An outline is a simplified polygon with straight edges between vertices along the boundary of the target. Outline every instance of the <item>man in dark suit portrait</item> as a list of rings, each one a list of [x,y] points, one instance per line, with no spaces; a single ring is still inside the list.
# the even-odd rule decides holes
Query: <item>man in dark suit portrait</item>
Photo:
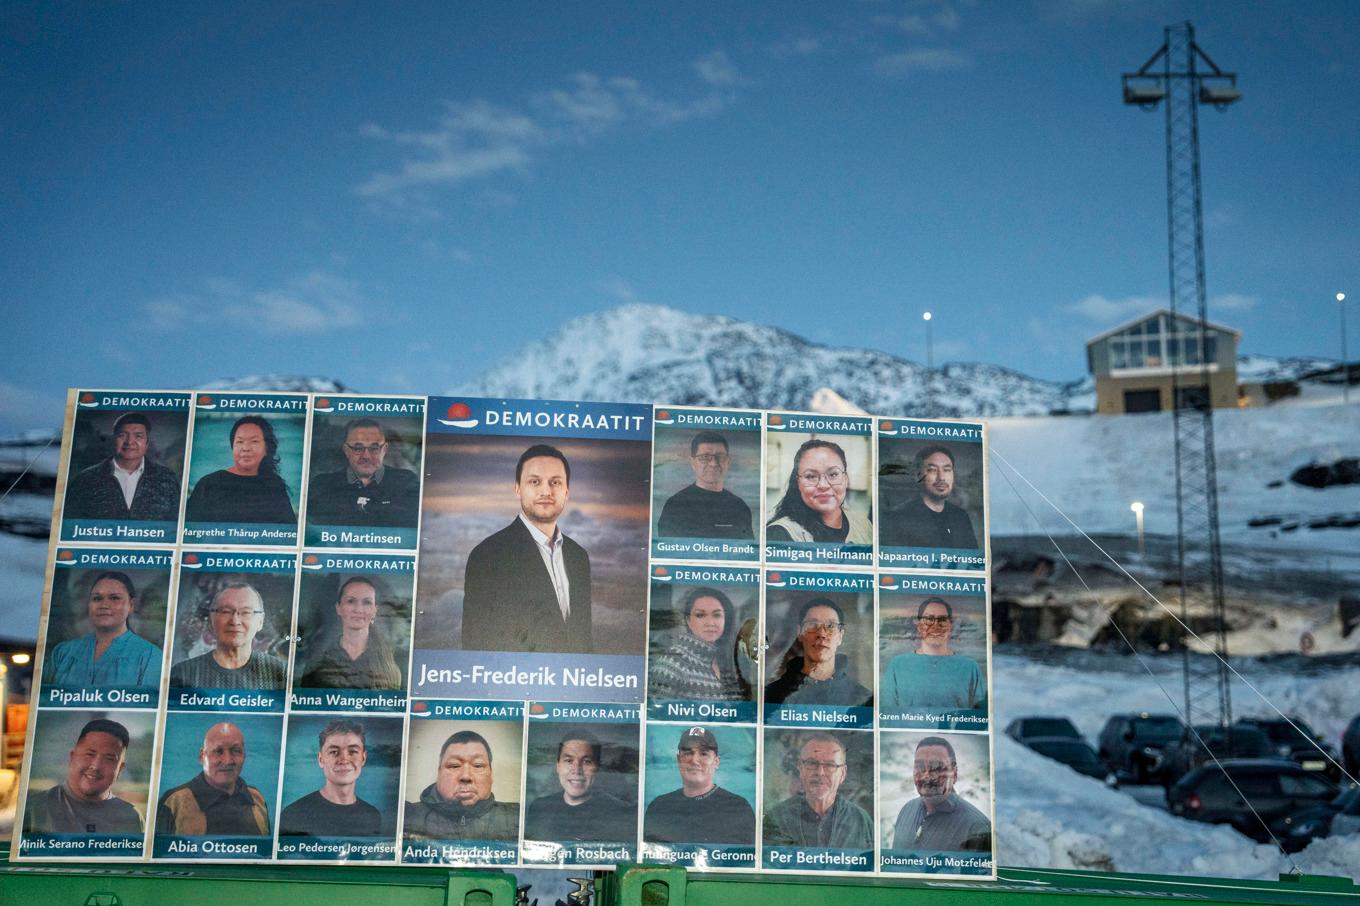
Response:
[[[560,450],[540,443],[525,450],[517,463],[514,488],[522,511],[510,525],[480,542],[469,555],[465,570],[462,633],[462,649],[490,651],[588,653],[593,651],[591,620],[591,571],[589,555],[578,543],[563,534],[557,524],[569,499],[570,465]]]

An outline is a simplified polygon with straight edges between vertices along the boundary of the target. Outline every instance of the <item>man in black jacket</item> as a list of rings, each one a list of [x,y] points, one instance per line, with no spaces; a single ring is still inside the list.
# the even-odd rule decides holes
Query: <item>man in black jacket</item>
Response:
[[[557,524],[569,498],[570,466],[564,454],[552,446],[537,444],[524,451],[517,464],[514,488],[522,511],[510,525],[480,542],[470,553],[465,569],[461,643],[464,650],[529,652],[592,653],[593,647],[591,620],[591,571],[589,554],[577,543],[563,534]]]
[[[112,456],[81,471],[72,478],[66,494],[64,517],[68,519],[94,519],[173,522],[178,520],[181,477],[168,468],[148,459],[151,427],[149,418],[142,412],[124,412],[114,423],[114,450]]]

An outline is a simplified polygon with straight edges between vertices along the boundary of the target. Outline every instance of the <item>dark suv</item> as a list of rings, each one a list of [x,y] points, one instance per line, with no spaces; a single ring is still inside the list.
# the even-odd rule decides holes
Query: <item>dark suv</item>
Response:
[[[1194,729],[1197,735],[1188,733],[1165,748],[1159,775],[1160,783],[1169,790],[1172,785],[1189,771],[1199,765],[1217,760],[1244,758],[1268,758],[1277,755],[1267,735],[1256,728],[1238,725],[1226,728],[1218,725],[1197,725]]]
[[[1348,774],[1354,777],[1360,775],[1360,714],[1357,714],[1349,723],[1342,736],[1342,748],[1343,760]]]
[[[1266,829],[1287,815],[1307,807],[1324,804],[1337,797],[1337,787],[1325,778],[1285,759],[1241,759],[1203,765],[1191,771],[1173,785],[1168,796],[1171,813],[1188,819],[1216,823],[1225,823],[1258,842],[1269,842],[1271,833]]]
[[[1068,718],[1051,716],[1026,716],[1013,719],[1005,729],[1005,734],[1023,744],[1029,739],[1062,737],[1081,740],[1082,736]]]
[[[1180,720],[1172,715],[1159,715],[1143,712],[1111,716],[1098,736],[1098,756],[1122,779],[1128,777],[1136,784],[1148,783],[1160,773],[1163,756],[1163,750],[1169,744],[1181,738],[1184,728]]]
[[[1336,752],[1302,720],[1297,718],[1284,719],[1240,718],[1236,725],[1259,729],[1268,736],[1277,756],[1293,760],[1306,770],[1322,773],[1335,780],[1340,778]]]

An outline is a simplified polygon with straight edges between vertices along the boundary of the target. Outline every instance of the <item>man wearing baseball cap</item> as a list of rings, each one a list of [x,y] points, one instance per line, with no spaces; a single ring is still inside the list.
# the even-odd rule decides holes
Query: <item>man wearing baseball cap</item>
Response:
[[[648,805],[644,818],[644,841],[660,843],[699,844],[754,844],[755,816],[752,808],[746,799],[715,784],[714,777],[721,762],[718,739],[707,727],[695,726],[683,730],[677,745],[677,764],[682,785],[679,789],[659,796]]]

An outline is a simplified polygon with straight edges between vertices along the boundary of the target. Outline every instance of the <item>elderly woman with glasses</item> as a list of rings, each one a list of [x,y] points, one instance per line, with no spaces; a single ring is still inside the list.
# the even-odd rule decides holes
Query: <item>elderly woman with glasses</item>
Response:
[[[799,447],[785,492],[775,508],[772,520],[768,523],[766,537],[771,541],[817,542],[859,545],[871,545],[873,541],[873,524],[865,517],[846,510],[844,505],[849,483],[846,454],[840,446],[827,440],[810,439]]]
[[[845,634],[844,615],[839,605],[825,597],[817,597],[806,602],[800,609],[797,636],[783,660],[783,670],[777,678],[765,687],[766,704],[837,705],[871,707],[872,691],[848,675],[848,658],[838,653]]]
[[[920,604],[916,618],[918,642],[915,651],[894,655],[884,671],[880,709],[887,713],[924,709],[939,710],[977,710],[986,708],[987,686],[976,659],[954,653],[951,643],[954,624],[951,604],[938,597],[929,597]]]

